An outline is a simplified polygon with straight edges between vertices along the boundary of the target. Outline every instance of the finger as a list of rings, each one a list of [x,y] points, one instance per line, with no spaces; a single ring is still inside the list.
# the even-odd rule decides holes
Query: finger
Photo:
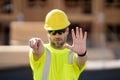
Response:
[[[66,32],[69,32],[69,28],[68,29],[67,27]]]
[[[34,39],[33,41],[33,45],[34,49],[37,49],[37,39]]]
[[[72,38],[73,40],[76,39],[74,31],[74,29],[72,29]]]
[[[31,48],[34,48],[34,40],[32,39],[30,40]]]
[[[37,49],[39,49],[40,48],[42,44],[41,45],[41,40],[39,38],[37,41]]]
[[[37,47],[41,46],[40,45],[40,40],[37,40]]]
[[[78,27],[76,27],[76,37],[79,38],[80,36]]]
[[[81,29],[80,27],[80,39],[83,39],[82,27]]]
[[[87,36],[87,32],[85,32],[84,35],[84,39],[86,42]]]
[[[67,28],[65,34],[68,34],[69,32],[69,28]]]

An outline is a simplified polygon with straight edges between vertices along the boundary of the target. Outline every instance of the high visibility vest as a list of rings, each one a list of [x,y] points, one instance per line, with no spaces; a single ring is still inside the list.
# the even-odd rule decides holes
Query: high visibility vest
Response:
[[[51,56],[50,52],[47,48],[46,50],[47,50],[45,63],[44,66],[43,75],[42,76],[42,80],[47,80],[48,79],[48,75],[50,66]],[[72,51],[70,51],[68,57],[68,63],[71,64],[72,64]]]
[[[80,69],[78,66],[75,62],[74,60],[73,62],[73,56],[74,58],[73,52],[67,49],[64,50],[66,51],[62,50],[61,49],[59,53],[59,50],[56,55],[58,56],[56,57],[52,54],[57,50],[55,50],[49,47],[46,47],[46,49],[44,53],[40,58],[40,59],[36,61],[33,58],[33,54],[31,50],[30,52],[30,56],[29,54],[30,60],[30,64],[33,71],[34,80],[78,80],[79,76],[83,71],[85,68],[85,63]],[[60,55],[62,51],[65,53],[62,56]],[[61,66],[60,64],[64,64],[64,65]],[[61,58],[59,59],[55,59],[57,58]],[[59,70],[58,72],[55,70]],[[59,60],[57,61],[54,60]],[[66,53],[67,52],[69,53]],[[65,61],[65,64],[64,63]]]

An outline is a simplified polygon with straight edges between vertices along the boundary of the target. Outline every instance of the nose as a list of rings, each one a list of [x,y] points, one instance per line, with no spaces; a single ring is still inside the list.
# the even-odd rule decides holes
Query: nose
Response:
[[[57,32],[54,36],[55,38],[59,38],[61,35],[58,33]]]
[[[56,32],[55,36],[59,36],[61,34],[57,33]]]

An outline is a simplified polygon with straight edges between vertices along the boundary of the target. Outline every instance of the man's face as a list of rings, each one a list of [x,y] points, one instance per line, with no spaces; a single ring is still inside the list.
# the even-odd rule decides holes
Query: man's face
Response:
[[[59,30],[53,31],[48,31],[49,33],[49,40],[52,47],[58,49],[62,49],[65,42],[66,42],[68,33],[68,28],[66,29]]]

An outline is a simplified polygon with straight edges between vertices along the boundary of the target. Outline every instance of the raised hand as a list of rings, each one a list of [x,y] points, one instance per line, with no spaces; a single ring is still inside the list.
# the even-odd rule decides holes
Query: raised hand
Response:
[[[64,47],[68,48],[79,55],[81,55],[85,53],[86,49],[86,44],[87,32],[83,33],[85,34],[83,36],[82,29],[83,28],[80,28],[76,27],[76,36],[73,28],[72,31],[72,36],[73,42],[72,46],[70,45],[65,45]]]
[[[29,45],[33,50],[34,54],[38,55],[38,54],[42,53],[43,49],[43,47],[42,40],[39,38],[33,38],[29,40]]]

